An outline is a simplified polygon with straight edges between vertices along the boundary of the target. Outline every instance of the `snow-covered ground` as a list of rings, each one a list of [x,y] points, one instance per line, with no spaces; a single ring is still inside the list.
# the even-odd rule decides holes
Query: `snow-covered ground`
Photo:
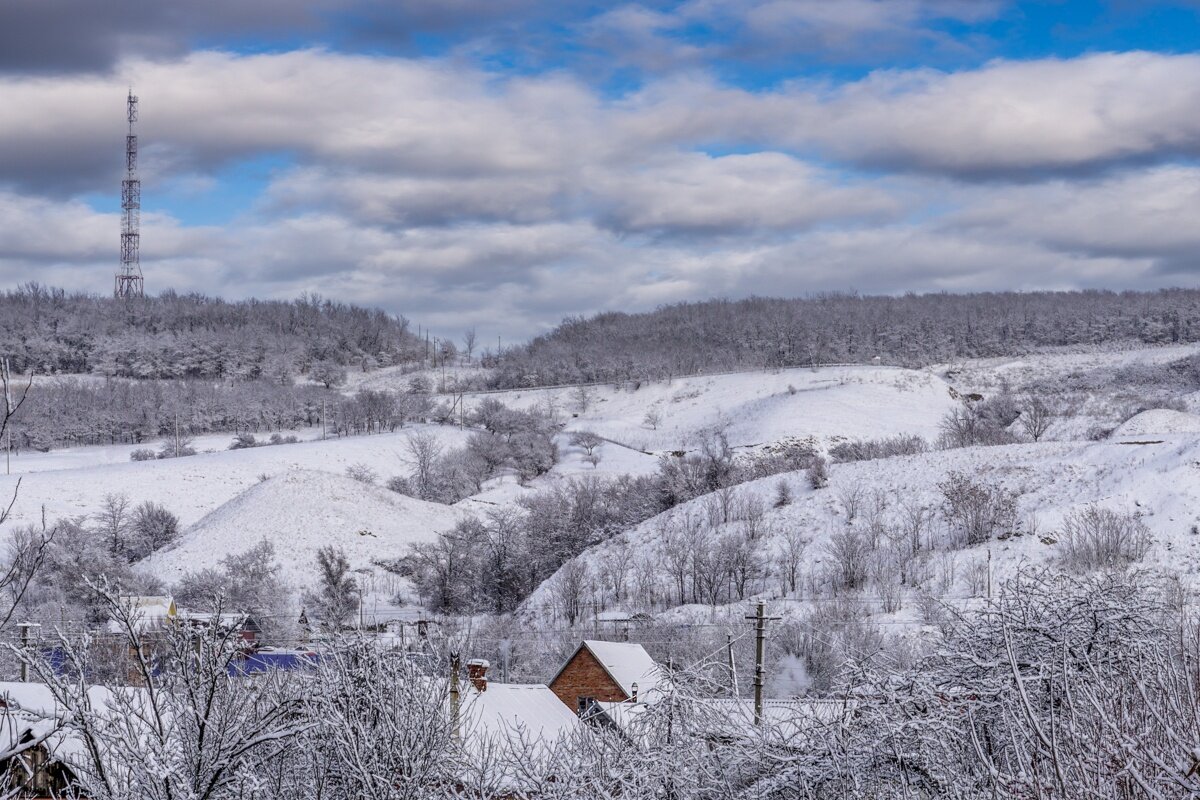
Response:
[[[382,479],[411,472],[407,441],[417,431],[431,432],[445,447],[460,446],[469,434],[452,426],[412,426],[392,433],[235,450],[219,450],[188,457],[130,463],[127,447],[121,460],[121,448],[85,447],[47,453],[24,453],[13,461],[13,475],[0,475],[0,493],[7,497],[18,479],[22,480],[11,522],[17,524],[40,520],[43,506],[48,519],[89,515],[98,511],[107,494],[124,493],[135,503],[148,500],[161,503],[174,512],[187,527],[221,505],[258,484],[262,475],[274,476],[302,468],[344,475],[348,466],[361,463],[376,471]],[[216,444],[227,446],[232,436],[198,437],[196,446],[203,449],[210,438]]]
[[[854,366],[850,367],[803,368],[681,378],[623,386],[604,385],[573,388],[520,390],[467,396],[468,408],[488,396],[515,408],[552,408],[567,420],[567,430],[589,430],[633,449],[654,452],[693,449],[707,430],[724,429],[732,445],[746,447],[811,436],[819,442],[887,436],[899,432],[935,438],[939,421],[955,402],[945,381],[928,372],[884,367]],[[657,423],[647,420],[648,411],[657,415]]]
[[[438,532],[452,528],[461,514],[448,506],[417,500],[340,475],[308,469],[296,469],[262,481],[216,508],[190,527],[175,544],[151,556],[141,566],[169,582],[212,561],[213,554],[239,553],[264,540],[272,543],[285,580],[296,587],[315,582],[317,550],[329,544],[343,549],[353,570],[372,570],[372,560],[402,556],[406,544],[433,540]]]
[[[471,433],[451,426],[415,426],[390,434],[320,441],[317,430],[299,431],[302,443],[229,451],[230,435],[197,436],[195,457],[130,463],[131,446],[73,448],[45,453],[24,452],[13,459],[13,476],[0,476],[0,492],[10,493],[18,476],[22,483],[12,522],[18,524],[58,518],[94,515],[110,492],[162,503],[178,515],[186,530],[181,543],[147,563],[169,580],[183,570],[210,566],[266,537],[272,541],[290,579],[309,574],[316,547],[325,542],[341,542],[358,568],[399,553],[405,543],[431,538],[464,514],[480,513],[561,480],[592,475],[603,477],[654,472],[660,453],[696,448],[708,431],[721,429],[739,449],[806,437],[826,448],[837,441],[909,434],[935,439],[941,419],[958,402],[951,390],[993,392],[1004,380],[1016,385],[1070,371],[1165,363],[1200,351],[1192,345],[1109,352],[1080,350],[1014,358],[977,360],[920,371],[873,366],[761,371],[643,383],[467,394],[467,409],[489,397],[513,407],[550,409],[565,423],[558,440],[559,462],[550,473],[522,486],[510,473],[491,479],[481,493],[451,508],[421,503],[345,479],[346,468],[359,463],[377,472],[380,481],[412,471],[406,441],[416,431],[432,432],[445,448],[460,447]],[[783,530],[800,529],[811,539],[806,569],[820,569],[824,540],[843,523],[836,498],[851,483],[882,492],[893,510],[903,502],[938,503],[936,484],[952,469],[996,478],[1023,491],[1022,508],[1042,533],[1053,530],[1067,511],[1092,501],[1141,513],[1158,538],[1149,563],[1195,571],[1200,538],[1190,534],[1200,512],[1200,415],[1153,408],[1127,420],[1106,441],[1085,442],[1086,418],[1056,421],[1051,442],[939,452],[917,456],[834,466],[832,487],[813,493],[802,474],[784,476],[797,496],[793,505],[768,511],[776,547]],[[1020,561],[1041,561],[1054,555],[1053,537],[1029,534],[993,544],[993,567],[999,575]],[[406,388],[411,375],[389,368],[351,375],[349,388]],[[570,441],[571,431],[591,430],[605,438],[594,465]],[[651,555],[660,520],[648,521],[625,537]],[[769,504],[779,477],[738,488]],[[699,513],[704,498],[669,514]],[[961,561],[981,556],[966,550],[954,556]],[[584,558],[598,558],[609,544]]]

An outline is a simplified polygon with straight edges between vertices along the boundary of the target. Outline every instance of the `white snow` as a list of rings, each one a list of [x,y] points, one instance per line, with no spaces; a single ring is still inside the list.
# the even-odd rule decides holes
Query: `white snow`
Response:
[[[864,489],[864,506],[877,491],[893,514],[906,502],[939,509],[942,499],[937,485],[952,471],[964,472],[976,480],[1019,490],[1023,534],[946,554],[946,564],[933,563],[934,572],[955,566],[950,598],[968,601],[967,567],[985,559],[990,548],[995,579],[1013,574],[1021,565],[1048,563],[1059,556],[1055,534],[1066,514],[1091,504],[1140,515],[1152,533],[1153,545],[1142,566],[1180,574],[1187,585],[1196,584],[1200,571],[1200,536],[1192,532],[1200,516],[1200,434],[1161,435],[1148,442],[1048,442],[937,451],[914,456],[832,465],[828,488],[812,490],[803,472],[771,477],[737,487],[740,497],[757,497],[767,508],[764,522],[769,532],[763,547],[769,564],[782,550],[785,531],[800,530],[808,541],[803,572],[820,572],[828,557],[824,549],[831,534],[846,525],[838,494],[855,485]],[[709,497],[701,497],[648,520],[628,532],[583,553],[591,574],[603,574],[600,563],[622,538],[631,545],[635,559],[657,560],[665,527],[690,515],[704,518]],[[658,614],[658,618],[691,621],[703,616],[741,618],[747,606],[737,603],[723,609],[682,605],[676,613]],[[545,618],[553,606],[552,577],[529,598],[525,607],[534,618]],[[800,613],[810,607],[802,600],[783,598],[777,582],[771,581],[764,596],[775,599],[783,613]],[[770,507],[779,480],[791,486],[794,502],[781,508]],[[900,617],[911,620],[915,611],[910,597]],[[871,603],[880,614],[876,597]]]
[[[1200,433],[1200,415],[1166,409],[1150,409],[1134,416],[1116,428],[1110,436],[1114,439],[1118,438],[1161,434]]]
[[[259,483],[220,506],[188,529],[176,544],[156,553],[140,565],[169,582],[202,566],[211,566],[222,556],[243,551],[265,539],[272,543],[285,580],[295,586],[309,585],[316,580],[316,554],[321,547],[332,544],[344,550],[352,569],[371,569],[372,560],[399,557],[410,543],[433,540],[438,532],[452,528],[462,513],[450,507],[410,498],[339,475],[309,470],[293,470]]]
[[[165,505],[187,526],[258,483],[262,475],[273,476],[297,469],[309,469],[344,475],[348,465],[363,463],[379,473],[381,482],[394,475],[408,474],[412,469],[406,443],[417,430],[432,433],[444,447],[461,446],[469,433],[450,426],[422,425],[405,428],[393,433],[234,450],[223,450],[186,457],[144,462],[129,462],[127,458],[114,462],[112,448],[75,448],[64,458],[64,451],[24,453],[13,461],[13,475],[0,475],[0,495],[8,499],[18,478],[22,481],[11,521],[15,525],[39,520],[44,506],[47,519],[92,515],[99,510],[107,494],[126,493],[132,502],[153,501]],[[233,437],[224,436],[219,439],[226,447]]]
[[[732,445],[745,447],[810,436],[820,441],[888,436],[899,432],[935,438],[940,420],[955,402],[946,383],[931,373],[907,369],[855,366],[794,369],[681,378],[667,381],[643,382],[639,387],[610,385],[586,387],[587,409],[581,409],[579,388],[523,390],[467,396],[468,408],[488,396],[516,408],[552,407],[567,420],[567,430],[590,430],[627,447],[643,451],[685,450],[697,447],[705,430],[724,429]],[[661,419],[656,427],[645,421],[648,410],[655,410]]]
[[[511,742],[523,739],[532,743],[549,747],[579,730],[580,719],[544,684],[515,684],[489,683],[484,691],[478,691],[469,681],[462,685],[461,716],[464,742],[478,746],[487,741],[495,743]]]

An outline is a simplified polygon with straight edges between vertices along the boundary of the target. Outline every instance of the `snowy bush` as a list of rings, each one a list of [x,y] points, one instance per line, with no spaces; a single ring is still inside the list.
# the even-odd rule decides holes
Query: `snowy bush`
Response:
[[[130,455],[130,459],[135,462],[150,461],[157,459],[157,454],[152,450],[145,448],[139,448],[132,451]]]
[[[360,462],[349,465],[346,469],[347,476],[354,480],[365,484],[372,485],[376,483],[378,479],[378,473],[368,465]]]
[[[131,525],[135,540],[139,544],[140,552],[131,553],[133,560],[150,554],[174,541],[179,534],[179,519],[162,505],[147,501],[140,504],[133,512]]]
[[[957,534],[962,544],[970,546],[986,542],[996,535],[1015,532],[1017,524],[1017,493],[998,486],[976,482],[964,473],[951,472],[944,481],[937,485],[943,496],[943,513],[953,532]]]
[[[900,434],[895,436],[872,440],[839,443],[830,448],[830,454],[836,461],[843,462],[863,461],[924,453],[929,450],[929,443],[920,436]]]
[[[806,475],[810,485],[814,490],[823,488],[827,486],[829,481],[827,462],[824,457],[818,456],[812,462],[807,470]]]
[[[1065,566],[1075,570],[1089,570],[1118,568],[1142,561],[1153,542],[1148,528],[1137,514],[1122,514],[1109,509],[1092,505],[1071,513],[1065,518],[1058,537],[1061,553],[1061,559]]]
[[[227,449],[232,450],[247,449],[259,446],[259,443],[254,435],[249,433],[242,433],[235,436],[234,440]]]

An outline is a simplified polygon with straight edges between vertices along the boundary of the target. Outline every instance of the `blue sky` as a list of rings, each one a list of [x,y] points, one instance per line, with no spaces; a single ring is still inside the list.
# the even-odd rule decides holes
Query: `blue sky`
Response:
[[[285,0],[140,3],[136,0],[11,0],[0,7],[0,96],[14,113],[0,120],[0,283],[30,280],[104,292],[116,263],[124,91],[132,83],[142,103],[143,259],[148,288],[288,298],[305,291],[386,308],[447,332],[470,325],[511,338],[534,335],[566,316],[714,297],[856,289],[865,292],[1151,287],[1195,284],[1200,206],[1200,2],[1007,2],[1003,0],[698,0],[617,4],[520,0]]]

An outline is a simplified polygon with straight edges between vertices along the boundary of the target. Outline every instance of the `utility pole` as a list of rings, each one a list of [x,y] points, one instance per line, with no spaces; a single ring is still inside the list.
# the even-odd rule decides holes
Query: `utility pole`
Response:
[[[20,637],[21,647],[23,654],[27,651],[29,644],[29,632],[31,628],[40,627],[39,623],[23,622],[18,624],[21,632]],[[20,678],[21,682],[28,682],[28,663],[23,655],[20,667]]]
[[[454,739],[458,739],[460,734],[459,726],[460,708],[459,678],[460,670],[459,654],[451,651],[450,658],[450,671],[449,694],[451,725],[451,735]]]
[[[989,600],[992,598],[992,552],[990,546],[987,550],[987,596]]]
[[[326,400],[322,397],[321,425],[322,423],[322,441],[326,440],[327,436],[326,415]]]
[[[175,457],[180,457],[180,444],[179,421],[178,410],[175,413]]]
[[[732,693],[735,698],[739,696],[739,693],[733,647],[732,634],[727,632],[727,641],[726,646],[727,652],[728,668],[730,676],[732,689]]]
[[[754,704],[754,721],[756,726],[762,726],[763,710],[764,658],[766,631],[766,622],[782,619],[779,617],[767,617],[765,611],[765,601],[757,601],[755,616],[746,616],[746,619],[754,621],[756,642],[755,647]]]

